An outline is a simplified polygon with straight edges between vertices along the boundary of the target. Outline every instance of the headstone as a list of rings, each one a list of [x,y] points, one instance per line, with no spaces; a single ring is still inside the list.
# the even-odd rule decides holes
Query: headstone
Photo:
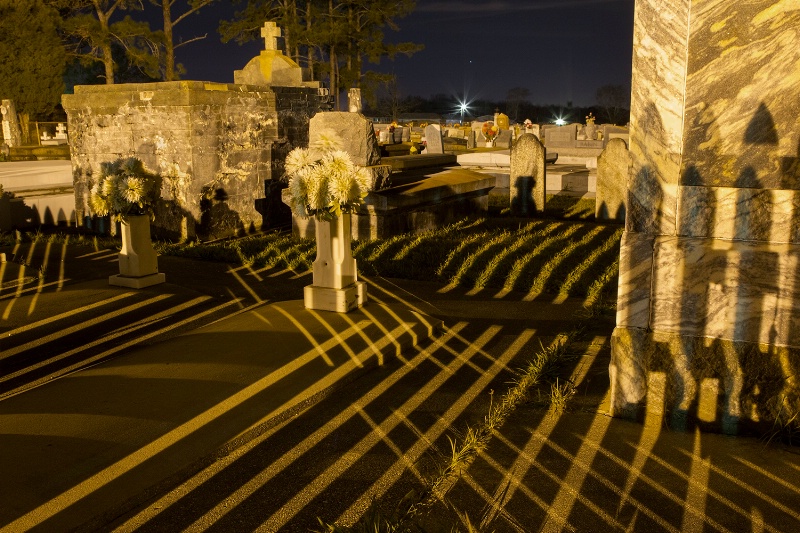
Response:
[[[368,166],[377,165],[380,160],[380,151],[372,122],[361,114],[345,112],[319,112],[312,117],[309,124],[309,144],[313,143],[325,132],[333,131],[339,136],[343,144],[342,149],[350,155],[354,164],[361,166]]]
[[[349,112],[354,113],[362,113],[361,92],[361,88],[351,88],[348,93],[348,102]]]
[[[509,117],[502,113],[498,113],[495,118],[495,124],[502,130],[510,130],[510,124]]]
[[[474,130],[470,130],[468,134],[467,143],[467,148],[470,149],[475,149],[476,147],[476,133]]]
[[[626,143],[620,139],[612,139],[598,158],[596,192],[596,220],[615,220],[621,222],[625,222],[625,205],[627,193],[627,185],[630,162],[630,155]]]
[[[613,416],[650,417],[674,428],[715,429],[725,432],[772,430],[787,413],[800,413],[800,327],[800,231],[800,154],[798,148],[797,84],[800,47],[785,31],[800,27],[800,12],[795,1],[759,0],[738,3],[733,11],[719,3],[678,0],[636,0],[634,30],[630,152],[632,160],[628,191],[626,227],[621,246],[616,328],[612,337],[610,409]],[[653,57],[667,58],[653,69]]]
[[[21,132],[14,103],[8,99],[4,99],[0,104],[0,113],[2,113],[2,128],[4,144],[10,147],[21,146]]]
[[[540,125],[538,124],[531,124],[525,126],[523,134],[524,133],[528,133],[536,135],[541,141],[541,136]]]
[[[474,121],[471,126],[472,131],[475,136],[476,143],[480,143],[485,141],[482,131],[483,122],[478,121]]]
[[[406,143],[411,141],[411,128],[406,126],[404,126],[401,130],[401,142],[402,142]]]
[[[564,126],[549,127],[546,132],[545,139],[545,145],[549,148],[572,148],[576,146],[577,128],[577,124],[572,124]]]
[[[531,216],[544,211],[546,195],[546,173],[545,166],[546,150],[537,137],[531,134],[523,134],[514,144],[511,150],[509,183],[511,212],[513,216]]]
[[[428,125],[425,129],[425,135],[428,154],[444,154],[442,135],[440,129],[439,129],[432,125]]]
[[[574,145],[575,148],[602,149],[606,143],[602,140],[590,140],[586,139],[582,140],[577,138]]]
[[[512,142],[512,131],[508,129],[504,130],[501,129],[495,141],[495,146],[499,148],[507,149],[511,148]]]

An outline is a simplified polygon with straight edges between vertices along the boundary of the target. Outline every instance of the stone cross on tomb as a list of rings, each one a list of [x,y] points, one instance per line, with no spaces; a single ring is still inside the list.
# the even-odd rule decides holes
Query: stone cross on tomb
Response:
[[[277,40],[281,35],[281,30],[275,22],[265,22],[264,26],[261,29],[261,35],[265,40],[265,50],[278,50],[278,45]]]

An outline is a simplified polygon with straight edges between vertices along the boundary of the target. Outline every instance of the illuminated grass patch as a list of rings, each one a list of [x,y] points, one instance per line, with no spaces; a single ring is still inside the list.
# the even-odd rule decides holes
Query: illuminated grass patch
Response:
[[[615,224],[600,224],[586,220],[520,219],[506,217],[466,218],[440,229],[417,234],[407,234],[371,241],[353,241],[353,252],[364,275],[437,282],[469,289],[506,290],[529,294],[560,294],[594,301],[615,294],[618,272],[618,257],[622,228]],[[284,232],[272,232],[213,242],[153,243],[159,254],[261,268],[287,268],[301,273],[311,269],[316,252],[314,240],[295,238]],[[47,237],[48,242],[87,246],[96,249],[120,249],[119,239],[77,235],[54,234]],[[3,235],[7,246],[15,244],[17,238],[32,242],[43,239],[43,234]],[[567,198],[562,208],[568,213],[582,205],[583,199]]]

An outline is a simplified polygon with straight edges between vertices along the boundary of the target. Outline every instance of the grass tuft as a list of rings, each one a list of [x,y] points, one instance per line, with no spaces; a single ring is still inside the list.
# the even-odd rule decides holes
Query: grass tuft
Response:
[[[767,445],[775,440],[790,446],[800,446],[800,412],[791,409],[786,409],[787,402],[784,396],[781,402],[781,406],[778,411],[775,417],[772,428],[761,438]]]
[[[575,395],[576,391],[573,381],[567,380],[560,384],[558,379],[553,383],[551,383],[550,405],[551,405],[550,415],[557,418],[563,414],[566,411],[568,402]]]

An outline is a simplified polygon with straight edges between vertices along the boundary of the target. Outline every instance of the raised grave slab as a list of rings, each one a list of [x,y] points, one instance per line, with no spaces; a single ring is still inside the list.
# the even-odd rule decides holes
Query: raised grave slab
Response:
[[[370,192],[358,213],[352,215],[352,239],[369,240],[385,238],[404,233],[417,233],[444,226],[470,215],[486,213],[488,209],[488,193],[495,185],[496,177],[464,169],[452,169],[431,175],[415,182]],[[315,227],[313,219],[293,218],[293,235],[303,238],[314,238]],[[288,190],[284,190],[284,202],[288,202]]]
[[[36,228],[42,225],[76,225],[72,165],[70,161],[45,161],[7,162],[0,164],[0,183],[5,193],[0,199],[0,231],[8,231],[13,228],[22,229]]]
[[[457,155],[457,161],[460,166],[491,167],[501,167],[510,168],[510,150],[499,150],[495,151],[489,151],[469,153]]]
[[[463,167],[499,167],[510,168],[510,150],[500,150],[498,151],[490,151],[462,154],[456,155],[458,164]],[[559,153],[553,152],[547,152],[545,158],[546,164],[554,164],[558,161],[560,157]]]
[[[416,155],[412,155],[385,157],[381,159],[381,164],[387,165],[391,165],[393,171],[399,171],[423,168],[456,165],[458,161],[456,156],[452,154],[420,154]]]

